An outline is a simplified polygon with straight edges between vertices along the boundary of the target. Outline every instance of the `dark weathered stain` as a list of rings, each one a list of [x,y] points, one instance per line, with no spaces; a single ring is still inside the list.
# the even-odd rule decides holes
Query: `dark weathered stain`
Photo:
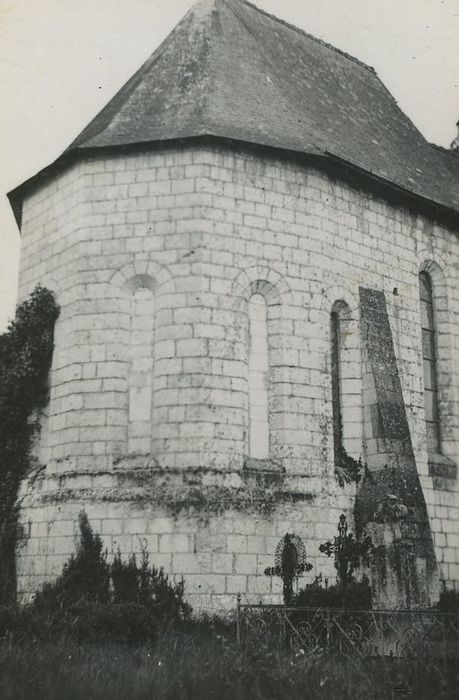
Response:
[[[387,599],[388,586],[392,587],[397,606],[414,607],[427,604],[435,586],[436,564],[429,519],[415,460],[404,402],[384,293],[378,290],[360,288],[360,298],[362,341],[370,365],[376,391],[380,421],[380,429],[384,447],[392,466],[378,471],[367,469],[357,496],[355,509],[356,523],[360,533],[370,533],[376,545],[373,561],[373,582],[377,598]]]

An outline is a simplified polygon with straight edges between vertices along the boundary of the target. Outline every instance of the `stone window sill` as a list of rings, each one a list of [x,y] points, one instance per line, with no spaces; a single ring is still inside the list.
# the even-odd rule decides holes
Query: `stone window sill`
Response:
[[[446,456],[438,454],[428,453],[428,462],[429,474],[431,477],[452,480],[457,478],[457,466],[455,462]]]
[[[244,461],[244,479],[248,485],[252,484],[258,486],[278,484],[281,483],[284,477],[285,471],[280,461],[269,459],[259,459],[246,457]]]

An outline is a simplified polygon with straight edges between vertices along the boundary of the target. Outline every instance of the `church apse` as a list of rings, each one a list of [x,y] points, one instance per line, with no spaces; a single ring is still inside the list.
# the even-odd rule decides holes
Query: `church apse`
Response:
[[[458,239],[457,159],[426,142],[369,66],[240,0],[219,0],[194,6],[141,69],[53,164],[9,194],[22,236],[20,298],[25,298],[39,282],[56,292],[61,311],[57,326],[48,420],[43,421],[39,471],[23,484],[20,515],[25,537],[18,548],[18,589],[23,598],[57,575],[75,549],[79,512],[83,509],[111,556],[148,553],[151,563],[184,580],[188,599],[196,609],[232,609],[238,593],[246,602],[280,603],[283,580],[264,574],[286,532],[302,539],[312,567],[302,578],[305,585],[320,574],[331,579],[337,572],[318,546],[333,536],[340,514],[345,514],[352,531],[370,534],[379,557],[373,578],[378,602],[387,588],[389,605],[418,605],[435,599],[436,571],[431,531],[439,571],[450,588],[459,585],[458,415],[459,365],[445,358],[459,346]],[[440,287],[430,266],[436,309],[438,396],[442,446],[452,464],[430,459],[426,447],[418,256],[423,249],[429,259],[445,259]],[[399,288],[403,327],[395,352],[383,290]],[[360,457],[368,469],[357,487]],[[333,343],[330,314],[336,311]],[[346,117],[345,130],[336,115]]]

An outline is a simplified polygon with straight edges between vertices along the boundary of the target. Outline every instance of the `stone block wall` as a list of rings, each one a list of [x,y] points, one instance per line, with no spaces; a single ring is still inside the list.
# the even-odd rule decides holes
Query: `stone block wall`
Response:
[[[345,498],[341,497],[330,512],[318,503],[306,511],[287,505],[280,505],[274,517],[266,517],[255,511],[243,511],[229,508],[221,515],[210,514],[206,519],[185,515],[174,517],[166,510],[147,503],[123,502],[53,502],[33,508],[33,520],[29,529],[25,555],[19,557],[19,572],[22,598],[26,600],[37,586],[59,574],[63,565],[75,549],[78,538],[78,515],[83,505],[94,531],[100,533],[110,561],[117,552],[127,559],[134,552],[139,562],[143,551],[148,552],[150,562],[178,580],[184,577],[187,599],[195,610],[204,609],[218,611],[234,609],[238,593],[244,601],[275,603],[282,601],[282,582],[279,578],[265,575],[265,569],[273,566],[276,547],[286,532],[294,532],[301,537],[306,547],[307,559],[313,566],[312,571],[296,580],[297,589],[321,574],[332,581],[336,574],[332,561],[318,552],[317,541],[323,541],[336,530],[336,520],[341,512],[339,505],[345,505]]]
[[[334,535],[340,510],[352,517],[355,487],[340,488],[334,476],[330,368],[330,311],[337,300],[346,303],[353,335],[353,395],[345,398],[353,456],[366,458],[361,399],[366,368],[359,366],[359,285],[385,292],[413,448],[431,523],[441,574],[451,586],[459,582],[459,501],[457,479],[433,475],[428,463],[424,426],[418,273],[428,264],[435,287],[443,454],[457,464],[459,457],[459,290],[456,273],[459,255],[457,232],[333,179],[317,169],[272,156],[216,147],[182,147],[82,160],[29,196],[24,206],[20,294],[25,297],[38,282],[55,290],[62,310],[56,328],[55,351],[50,379],[51,398],[38,452],[47,471],[23,487],[23,520],[30,535],[20,550],[21,589],[25,592],[45,576],[54,575],[65,552],[54,551],[63,536],[70,551],[74,536],[60,532],[76,520],[77,510],[85,507],[96,531],[117,525],[124,547],[133,546],[133,534],[145,536],[152,562],[170,560],[170,572],[183,575],[196,596],[192,576],[208,577],[207,593],[223,598],[239,577],[250,574],[239,592],[251,593],[251,574],[232,561],[230,572],[218,570],[235,554],[273,559],[276,543],[288,528],[306,539],[308,556],[317,554],[318,544]],[[205,527],[226,540],[221,552],[201,549],[199,520],[193,510],[163,533],[150,524],[167,516],[153,497],[134,518],[127,487],[138,469],[173,473],[180,482],[180,471],[199,473],[199,490],[229,482],[238,493],[252,488],[246,467],[254,473],[275,472],[282,481],[280,504],[266,516],[259,507],[251,517],[229,509],[227,518],[215,518]],[[248,299],[257,292],[266,299],[269,346],[269,410],[270,460],[251,464],[248,445]],[[132,385],[132,301],[137,289],[151,290],[154,344],[150,432],[130,403]],[[252,523],[262,523],[246,537],[259,537],[259,551],[236,551],[240,529]],[[143,522],[143,533],[130,533],[131,522]],[[266,600],[275,593],[272,588],[259,594]],[[231,520],[232,532],[217,530]],[[46,535],[46,522],[54,523]]]

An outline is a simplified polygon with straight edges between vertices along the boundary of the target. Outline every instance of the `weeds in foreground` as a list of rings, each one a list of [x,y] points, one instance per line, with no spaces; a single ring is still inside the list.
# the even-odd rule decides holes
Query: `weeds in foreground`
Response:
[[[39,645],[31,641],[21,643],[5,640],[0,643],[0,697],[4,700],[106,700],[188,700],[196,698],[203,700],[293,700],[302,698],[348,700],[384,700],[401,697],[410,697],[422,700],[453,700],[458,682],[458,670],[452,667],[430,665],[420,660],[372,659],[341,659],[328,655],[309,656],[301,651],[271,651],[268,647],[244,652],[238,648],[233,637],[204,626],[187,632],[168,631],[153,645],[136,646],[115,643],[79,644],[57,641]]]

